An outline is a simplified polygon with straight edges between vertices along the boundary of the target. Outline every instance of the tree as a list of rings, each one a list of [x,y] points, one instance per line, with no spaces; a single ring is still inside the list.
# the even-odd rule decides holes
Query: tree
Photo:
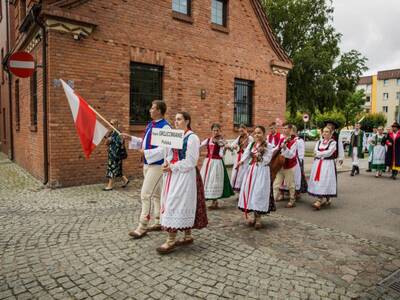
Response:
[[[365,103],[365,95],[363,90],[358,90],[360,91],[355,92],[350,95],[346,95],[346,99],[343,104],[345,106],[342,106],[340,110],[343,114],[345,118],[345,126],[348,126],[354,124],[356,120],[359,115],[363,110],[363,106]],[[343,92],[344,96],[345,92]],[[346,91],[349,92],[351,91]]]
[[[321,112],[328,111],[340,106],[350,99],[351,94],[355,91],[355,85],[358,81],[360,75],[365,68],[365,60],[358,51],[351,51],[340,56],[339,42],[342,35],[333,28],[333,12],[332,1],[328,0],[262,0],[266,13],[269,18],[270,24],[284,49],[293,60],[294,66],[288,75],[287,107],[293,117],[299,109],[312,113],[317,110]]]
[[[331,111],[322,113],[317,112],[314,116],[313,119],[318,128],[323,128],[324,126],[324,122],[328,120],[330,120],[334,121],[338,124],[340,128],[344,127],[345,123],[345,117],[342,112],[336,111],[335,110]]]
[[[359,79],[362,73],[367,70],[366,63],[366,58],[362,57],[361,53],[355,50],[352,50],[348,52],[341,55],[338,65],[335,67],[334,71],[336,76],[337,88],[337,100],[336,107],[345,107],[348,102],[354,102],[355,92]]]
[[[377,128],[380,126],[385,126],[387,119],[384,113],[367,113],[369,114],[365,114],[364,117],[361,122],[361,128],[366,131],[368,132],[372,132],[373,130],[373,128]]]

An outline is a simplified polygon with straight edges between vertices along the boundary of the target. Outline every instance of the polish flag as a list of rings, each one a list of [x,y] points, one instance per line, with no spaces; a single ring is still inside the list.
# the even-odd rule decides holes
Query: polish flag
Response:
[[[107,133],[108,129],[104,126],[97,120],[95,112],[92,109],[83,98],[78,95],[73,89],[62,80],[61,80],[63,87],[69,103],[77,131],[80,138],[81,143],[82,147],[87,159],[89,159],[90,155],[94,149],[102,140],[106,133]]]

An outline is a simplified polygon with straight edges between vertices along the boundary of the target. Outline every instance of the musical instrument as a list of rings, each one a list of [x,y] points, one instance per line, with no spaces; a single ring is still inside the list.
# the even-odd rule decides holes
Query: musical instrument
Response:
[[[227,143],[220,134],[219,136],[213,137],[212,140],[213,143],[216,144],[221,147],[224,147]]]

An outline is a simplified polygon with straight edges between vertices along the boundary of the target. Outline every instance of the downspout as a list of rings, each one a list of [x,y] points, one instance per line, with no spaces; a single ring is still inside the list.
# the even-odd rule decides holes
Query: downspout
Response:
[[[35,16],[35,23],[38,24],[41,29],[42,33],[42,66],[41,64],[42,69],[43,101],[43,157],[43,167],[44,171],[43,182],[44,185],[48,184],[49,178],[49,171],[48,148],[48,117],[47,96],[48,98],[47,91],[47,34],[46,27],[44,23],[39,20],[40,8]]]
[[[8,156],[11,161],[15,160],[14,159],[14,145],[13,124],[13,119],[12,98],[12,81],[13,79],[12,74],[7,67],[8,78],[9,110],[9,134],[10,146]],[[6,15],[6,37],[7,41],[6,46],[6,53],[10,53],[9,52],[11,48],[10,33],[11,28],[9,18],[9,1],[5,1],[6,7],[5,5]]]

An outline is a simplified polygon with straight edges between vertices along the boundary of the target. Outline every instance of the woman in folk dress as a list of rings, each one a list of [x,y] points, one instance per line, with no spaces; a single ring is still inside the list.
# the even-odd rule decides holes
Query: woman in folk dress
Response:
[[[239,192],[241,187],[244,176],[248,168],[248,164],[244,164],[238,167],[238,165],[242,158],[245,150],[249,144],[250,144],[254,141],[253,137],[249,135],[247,131],[247,127],[242,123],[239,127],[239,136],[235,140],[229,147],[231,151],[235,150],[237,152],[237,156],[232,169],[231,180],[231,184],[235,192]]]
[[[164,176],[163,190],[161,196],[161,223],[162,229],[168,232],[168,237],[166,242],[156,250],[161,254],[166,254],[175,250],[176,246],[190,245],[194,240],[191,233],[191,229],[201,229],[207,226],[208,222],[207,218],[203,184],[197,166],[200,142],[198,137],[190,130],[191,116],[186,112],[180,112],[176,114],[175,123],[175,128],[185,130],[183,146],[182,150],[173,149],[169,150],[166,161],[163,166]],[[176,241],[177,230],[184,231],[184,239]]]
[[[262,228],[261,221],[261,215],[269,213],[273,207],[273,203],[270,198],[271,188],[271,184],[270,169],[269,165],[272,157],[273,150],[273,146],[265,140],[265,128],[262,126],[257,126],[254,131],[254,135],[255,141],[248,145],[239,164],[238,165],[248,164],[249,166],[245,175],[242,185],[239,198],[238,208],[244,212],[247,220],[248,213],[253,212],[255,218],[247,223],[257,229]]]
[[[376,134],[371,137],[369,141],[370,145],[372,145],[372,155],[371,170],[376,172],[374,177],[380,177],[382,176],[382,172],[386,170],[385,160],[386,150],[386,149],[382,142],[385,136],[383,132],[383,128],[381,125],[378,129]]]
[[[332,137],[332,133],[331,128],[325,127],[322,133],[323,139],[317,142],[314,152],[315,156],[311,172],[308,188],[308,192],[309,194],[318,198],[313,204],[313,206],[317,211],[323,206],[332,204],[330,198],[337,197],[337,178],[335,156],[335,152],[337,148],[337,143]]]
[[[205,199],[213,202],[209,207],[209,209],[215,209],[219,208],[218,203],[218,199],[223,198],[228,198],[234,194],[225,165],[223,161],[224,148],[226,143],[221,134],[221,126],[216,123],[211,125],[212,137],[206,139],[201,143],[201,147],[207,147],[207,155],[203,163],[201,170],[201,174],[205,189]]]
[[[294,174],[296,197],[299,200],[301,193],[307,193],[307,188],[308,186],[304,171],[305,144],[304,140],[300,138],[297,134],[297,128],[293,124],[292,131],[292,139],[295,139],[297,144],[297,162]],[[283,194],[289,191],[285,181],[280,189]]]

